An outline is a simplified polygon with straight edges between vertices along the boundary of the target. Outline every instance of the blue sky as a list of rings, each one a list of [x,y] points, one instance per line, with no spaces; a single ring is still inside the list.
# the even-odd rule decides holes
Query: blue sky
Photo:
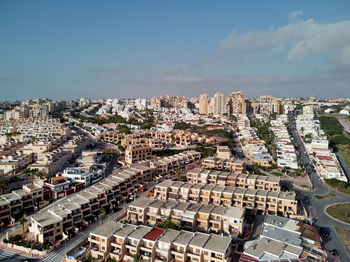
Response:
[[[212,94],[219,90],[227,95],[236,90],[243,90],[249,98],[265,94],[290,97],[298,96],[350,97],[350,1],[202,1],[198,0],[154,1],[78,1],[31,1],[1,0],[0,7],[0,101],[44,97],[56,99],[73,99],[84,96],[95,98],[122,97],[147,97],[171,94],[175,95],[196,96],[205,92]]]

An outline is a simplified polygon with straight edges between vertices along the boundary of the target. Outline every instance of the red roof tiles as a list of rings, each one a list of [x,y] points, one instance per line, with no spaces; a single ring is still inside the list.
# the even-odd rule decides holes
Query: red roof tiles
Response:
[[[161,228],[155,227],[151,230],[151,231],[146,234],[144,238],[145,239],[149,240],[154,241],[160,237],[163,233],[166,230]]]

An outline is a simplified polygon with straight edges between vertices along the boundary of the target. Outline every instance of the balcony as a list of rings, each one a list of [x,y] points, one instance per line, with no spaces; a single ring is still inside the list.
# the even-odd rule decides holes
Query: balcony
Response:
[[[115,247],[115,249],[121,249],[122,247],[122,245],[123,243],[112,242],[111,245],[113,247]]]
[[[151,253],[147,253],[143,254],[141,251],[141,261],[152,261],[152,254]]]
[[[91,245],[91,250],[95,251],[99,251],[99,246],[94,244]]]
[[[160,255],[156,255],[155,260],[155,262],[162,262],[165,261],[163,262],[167,261],[167,257],[165,256]]]
[[[92,244],[92,246],[96,246],[99,247],[96,245],[94,245],[94,243],[97,244],[99,244],[99,240],[95,239],[95,237],[89,237],[88,239]]]
[[[117,248],[115,248],[112,252],[113,254],[120,255],[122,253],[121,249]]]

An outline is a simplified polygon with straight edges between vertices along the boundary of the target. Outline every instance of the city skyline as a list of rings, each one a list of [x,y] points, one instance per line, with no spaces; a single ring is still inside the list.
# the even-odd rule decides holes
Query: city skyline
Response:
[[[164,96],[168,94],[196,97],[203,93],[213,94],[219,91],[226,95],[238,90],[243,90],[247,97],[258,97],[265,94],[281,97],[308,97],[312,95],[323,98],[350,97],[350,61],[350,15],[347,1],[320,3],[315,1],[286,3],[273,2],[235,3],[225,1],[218,5],[209,1],[199,3],[183,1],[174,3],[157,1],[147,3],[75,1],[46,2],[42,1],[31,3],[20,1],[20,6],[13,1],[2,1],[0,23],[2,38],[0,45],[0,69],[1,100],[12,100],[45,97],[68,100],[84,96],[94,98],[123,97],[141,97]]]

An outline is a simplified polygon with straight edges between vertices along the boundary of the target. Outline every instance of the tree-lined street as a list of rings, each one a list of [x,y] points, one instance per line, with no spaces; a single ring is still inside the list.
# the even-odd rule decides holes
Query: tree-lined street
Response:
[[[325,241],[325,246],[328,250],[339,249],[339,257],[340,261],[350,261],[350,255],[336,232],[335,227],[343,228],[350,230],[350,226],[339,222],[329,217],[325,212],[325,208],[332,204],[346,202],[350,202],[350,196],[341,193],[330,188],[322,182],[322,180],[316,172],[306,152],[303,144],[297,132],[294,116],[291,116],[291,132],[293,137],[296,142],[297,148],[300,153],[301,160],[313,185],[313,191],[306,191],[298,190],[298,198],[306,208],[308,211],[308,215],[312,220],[313,225],[320,227],[325,227],[330,229],[330,236]],[[335,195],[321,199],[317,199],[316,196],[331,194]]]

